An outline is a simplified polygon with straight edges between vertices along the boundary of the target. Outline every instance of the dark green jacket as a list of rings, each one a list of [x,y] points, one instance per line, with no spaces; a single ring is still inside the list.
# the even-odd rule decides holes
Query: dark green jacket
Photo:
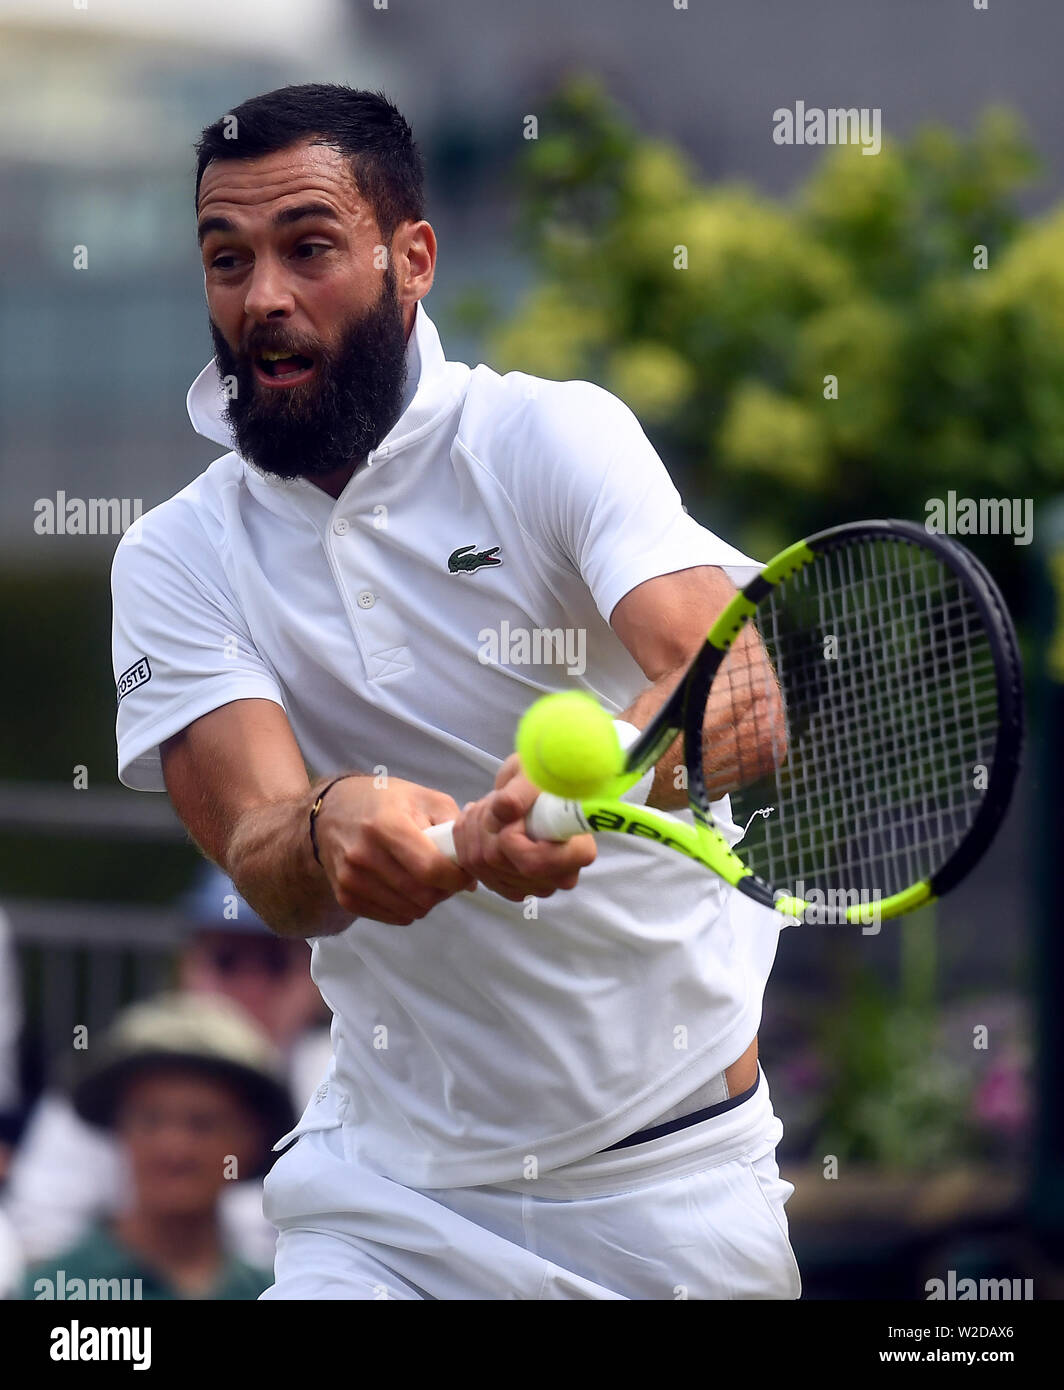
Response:
[[[168,1282],[162,1273],[145,1264],[142,1257],[119,1242],[107,1227],[99,1225],[92,1228],[75,1246],[32,1267],[26,1274],[18,1297],[24,1300],[56,1299],[70,1301],[142,1299],[146,1300],[175,1300],[188,1297]],[[225,1257],[214,1286],[200,1298],[210,1301],[255,1300],[272,1282],[272,1275],[230,1255]]]

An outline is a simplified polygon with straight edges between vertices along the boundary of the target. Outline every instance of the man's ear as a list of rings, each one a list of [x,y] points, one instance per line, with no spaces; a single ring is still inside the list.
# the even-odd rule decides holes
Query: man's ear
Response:
[[[400,302],[412,312],[418,302],[428,294],[432,287],[437,256],[437,244],[433,229],[426,220],[401,224],[393,236],[393,257],[401,257],[404,263],[404,272],[399,292]]]

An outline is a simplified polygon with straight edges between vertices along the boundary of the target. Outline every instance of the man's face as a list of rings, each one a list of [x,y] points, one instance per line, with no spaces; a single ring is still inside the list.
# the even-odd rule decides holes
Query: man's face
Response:
[[[211,330],[220,373],[235,382],[226,412],[241,455],[261,470],[282,478],[301,476],[322,482],[351,470],[382,440],[400,415],[404,385],[407,318],[398,293],[394,265],[382,268],[381,237],[371,206],[359,195],[345,157],[328,147],[303,143],[252,161],[213,161],[204,172],[199,196],[199,225]]]
[[[116,1135],[125,1150],[139,1209],[157,1216],[202,1216],[212,1212],[235,1155],[240,1169],[250,1171],[261,1159],[265,1138],[260,1124],[248,1111],[237,1092],[222,1081],[174,1067],[154,1069],[128,1082],[116,1115]]]
[[[301,1031],[313,1023],[324,1021],[322,1000],[309,972],[310,954],[307,941],[299,938],[282,938],[265,931],[251,933],[199,928],[183,952],[180,963],[181,987],[192,992],[223,994],[239,1003],[253,1017],[281,1048],[287,1048]]]

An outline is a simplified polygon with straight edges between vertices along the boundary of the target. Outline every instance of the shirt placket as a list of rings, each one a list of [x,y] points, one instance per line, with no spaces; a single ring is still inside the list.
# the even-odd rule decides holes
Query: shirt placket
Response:
[[[399,615],[396,595],[389,590],[375,525],[374,499],[366,485],[370,480],[368,476],[359,480],[363,486],[346,489],[334,506],[330,519],[327,543],[334,572],[343,597],[354,636],[363,660],[367,681],[385,681],[413,669],[412,657]]]

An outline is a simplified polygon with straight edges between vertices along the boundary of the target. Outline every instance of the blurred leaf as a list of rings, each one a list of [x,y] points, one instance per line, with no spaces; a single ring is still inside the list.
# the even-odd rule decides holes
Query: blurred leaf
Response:
[[[607,386],[648,422],[665,419],[679,407],[691,393],[694,383],[694,371],[688,362],[675,350],[658,343],[637,343],[619,349],[611,355]]]
[[[501,371],[518,370],[551,379],[563,380],[584,377],[589,352],[607,339],[607,321],[602,312],[567,295],[557,286],[548,285],[537,291],[526,302],[523,315],[495,334],[492,354]]]
[[[755,380],[741,384],[735,393],[720,435],[720,457],[732,471],[761,474],[788,484],[815,487],[824,482],[829,463],[822,425],[811,409],[776,393]]]

